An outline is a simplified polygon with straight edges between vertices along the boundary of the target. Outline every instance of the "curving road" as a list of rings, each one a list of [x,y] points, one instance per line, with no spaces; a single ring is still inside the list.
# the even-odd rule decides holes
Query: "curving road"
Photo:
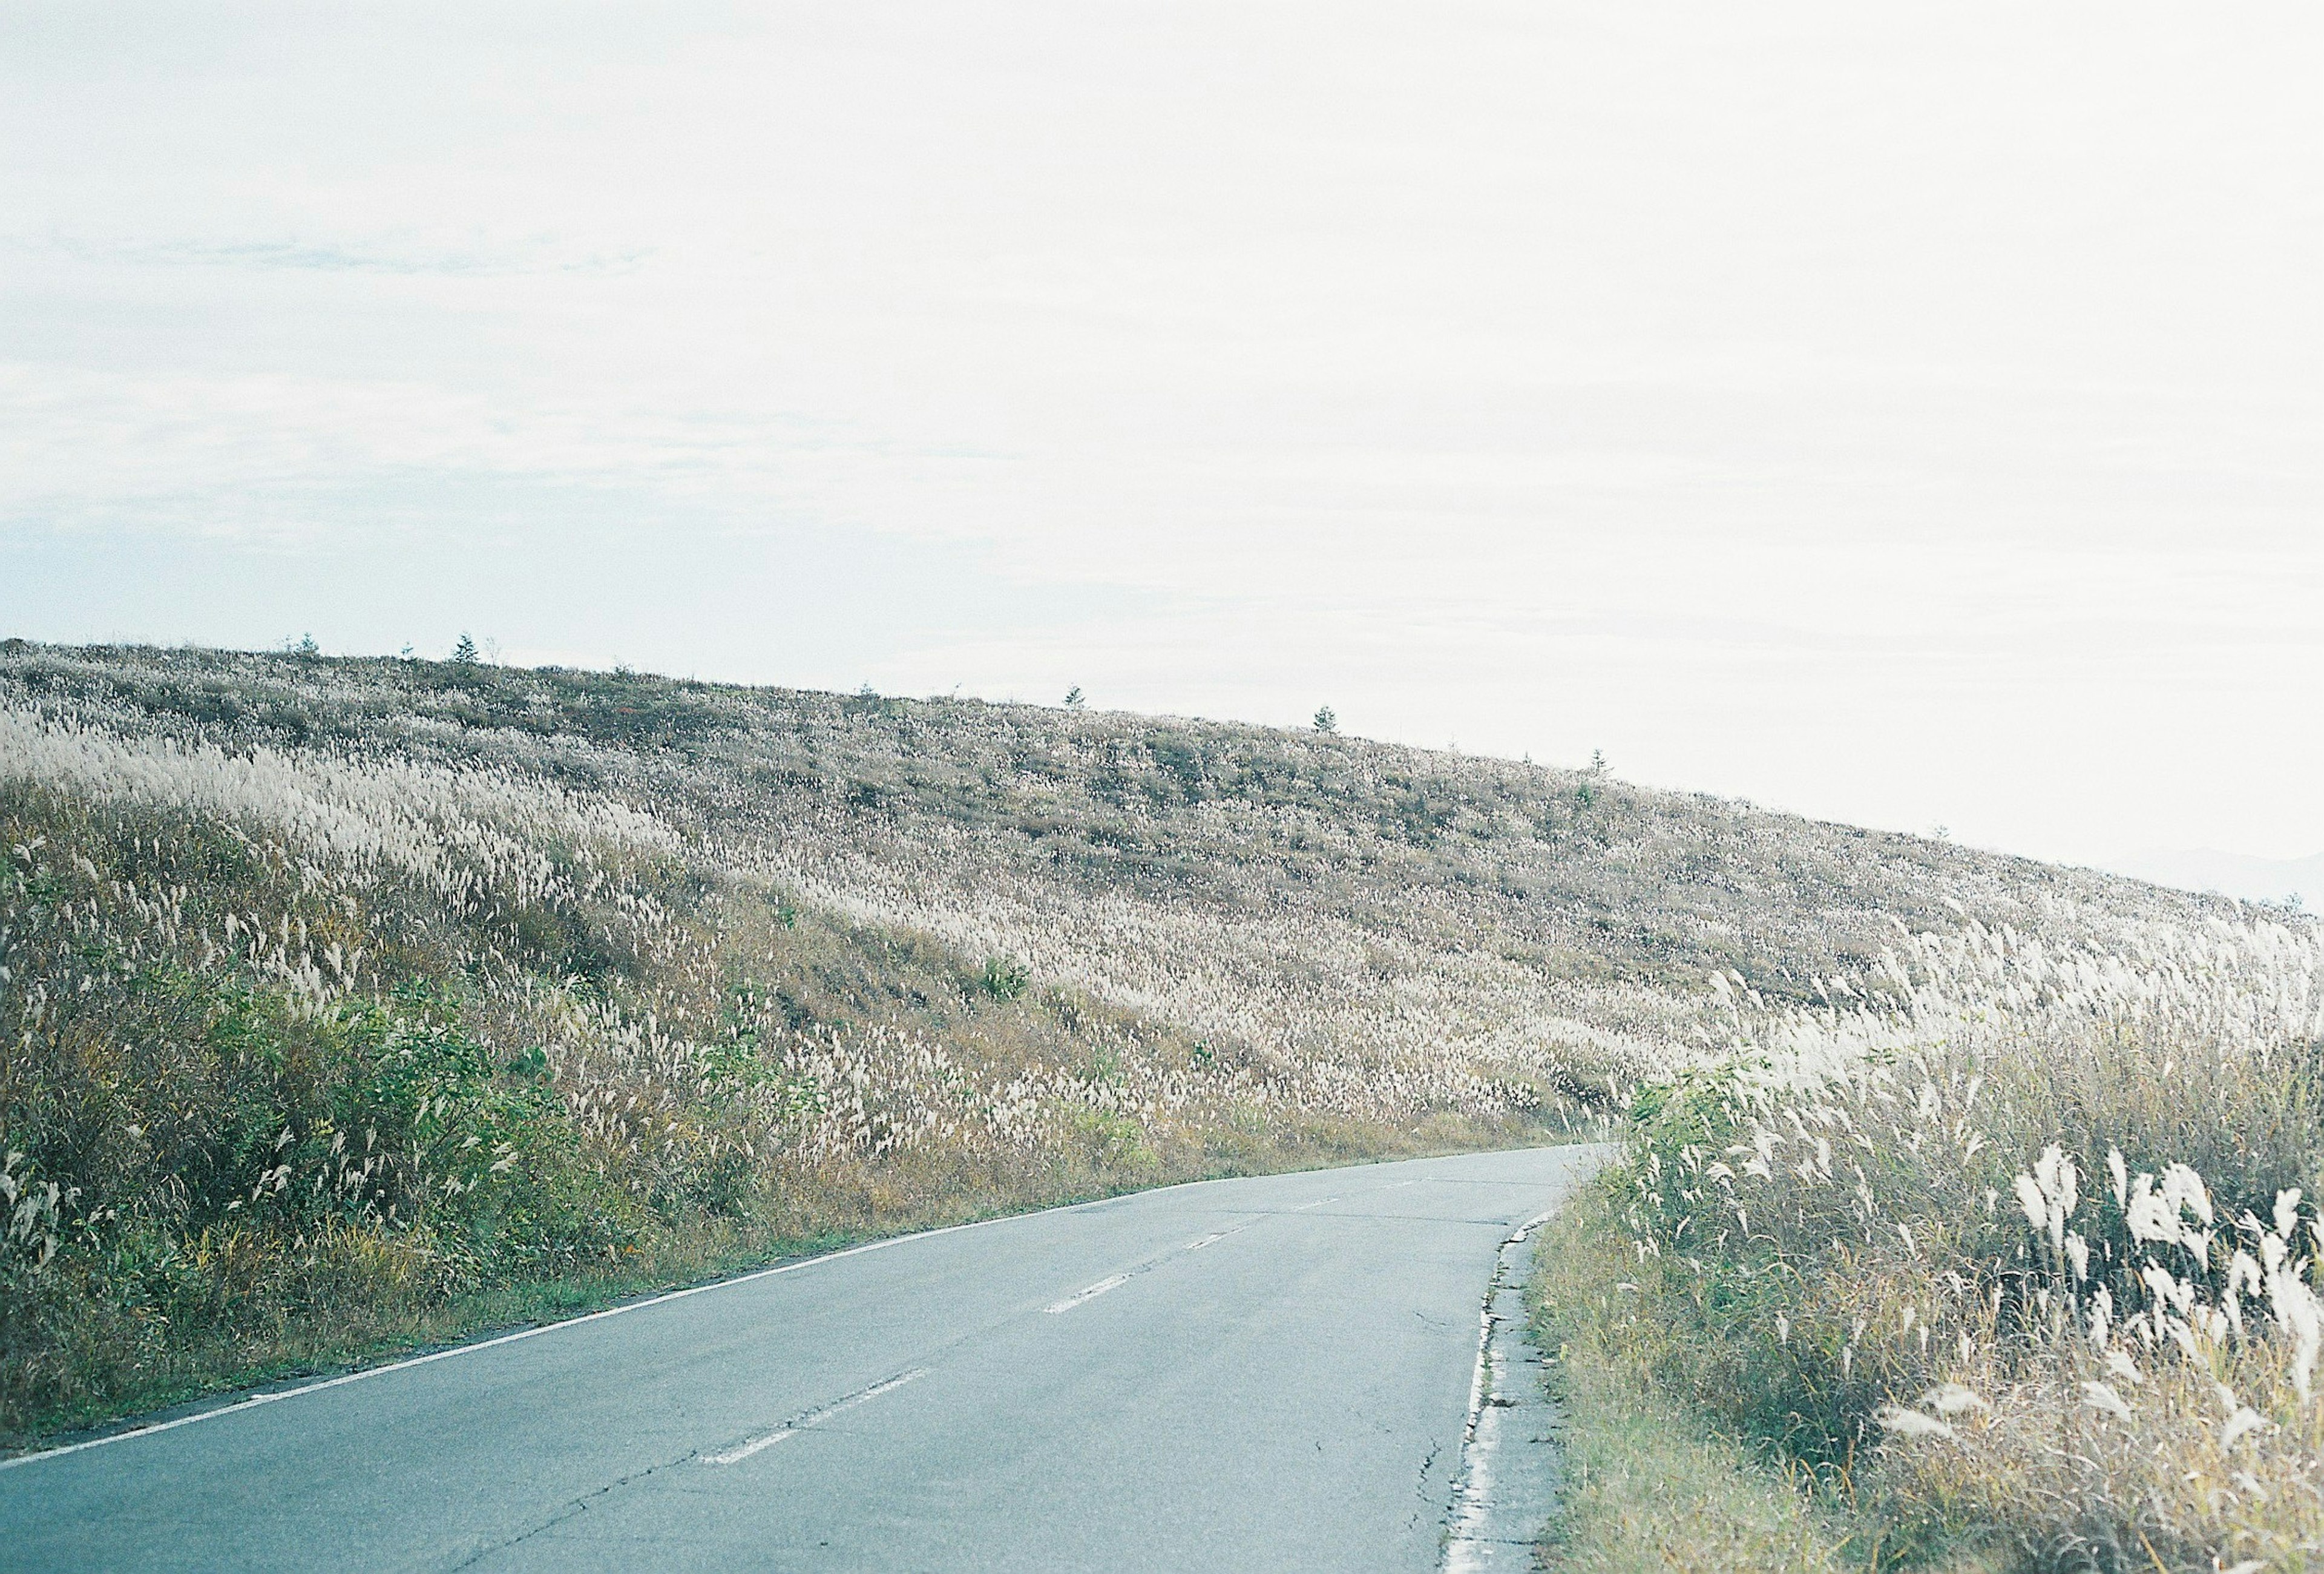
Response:
[[[1551,1209],[1595,1158],[1570,1147],[1473,1155],[1191,1185],[878,1244],[0,1466],[0,1569],[532,1569],[1425,1570],[1441,1560],[1478,1358],[1480,1300],[1512,1228]]]

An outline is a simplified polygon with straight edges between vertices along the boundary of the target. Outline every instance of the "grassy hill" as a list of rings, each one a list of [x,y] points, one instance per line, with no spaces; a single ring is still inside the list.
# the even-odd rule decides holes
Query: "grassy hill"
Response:
[[[2230,909],[2118,880],[1568,771],[1245,726],[1028,707],[722,687],[632,674],[151,649],[58,649],[10,641],[0,651],[0,1431],[18,1435],[211,1385],[708,1272],[827,1239],[1199,1174],[1526,1138],[1727,1045],[1740,999],[1766,1010],[1910,994],[1883,952],[1961,922],[2100,946]]]

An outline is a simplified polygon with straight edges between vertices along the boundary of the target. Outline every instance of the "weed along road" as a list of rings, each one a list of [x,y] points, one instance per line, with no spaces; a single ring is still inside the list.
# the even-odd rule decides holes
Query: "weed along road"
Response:
[[[9,1569],[175,1568],[269,1569],[1432,1569],[1442,1560],[1478,1384],[1480,1306],[1513,1230],[1553,1209],[1594,1160],[1591,1149],[1478,1154],[1185,1186],[884,1243],[470,1347],[0,1466],[0,1566]]]

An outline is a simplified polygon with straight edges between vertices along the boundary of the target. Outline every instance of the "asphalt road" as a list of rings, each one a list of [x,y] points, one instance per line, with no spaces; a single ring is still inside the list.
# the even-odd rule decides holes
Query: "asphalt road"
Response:
[[[1591,1161],[1588,1149],[1545,1149],[1203,1183],[888,1242],[481,1345],[0,1468],[0,1569],[531,1569],[1424,1570],[1439,1560],[1478,1359],[1480,1298],[1512,1227],[1552,1209]]]

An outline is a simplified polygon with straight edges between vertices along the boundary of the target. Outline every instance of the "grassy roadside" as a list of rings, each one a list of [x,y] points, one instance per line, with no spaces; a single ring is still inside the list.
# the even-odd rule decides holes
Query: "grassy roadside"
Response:
[[[2156,933],[2134,952],[2089,954],[1976,926],[1901,939],[1889,977],[1914,995],[1910,1013],[1840,1008],[1738,1018],[1736,1055],[1636,1092],[1623,1163],[1603,1172],[1596,1282],[1561,1297],[1594,1321],[1603,1356],[1806,1479],[1855,1526],[1877,1528],[1883,1566],[1939,1569],[1970,1547],[2024,1574],[2310,1574],[2324,1566],[2324,1226],[2312,1201],[2324,1186],[2324,935],[2263,921],[2200,936]]]
[[[1544,1228],[1527,1296],[1551,1385],[1566,1415],[1559,1440],[1568,1476],[1558,1517],[1544,1535],[1540,1554],[1546,1566],[1572,1574],[1633,1574],[1673,1569],[1803,1574],[1905,1567],[1884,1549],[1881,1527],[1813,1488],[1805,1475],[1717,1430],[1702,1413],[1674,1399],[1652,1376],[1666,1338],[1638,1315],[1611,1192],[1594,1182]],[[1924,1548],[1910,1567],[1954,1574],[1983,1574],[1997,1567],[1964,1550],[1933,1555]]]
[[[14,1410],[0,1430],[0,1456],[50,1445],[67,1436],[244,1388],[355,1369],[511,1330],[586,1314],[632,1299],[716,1280],[876,1240],[1199,1180],[1439,1155],[1563,1139],[1563,1129],[1445,1118],[1411,1131],[1366,1131],[1318,1122],[1259,1151],[1185,1153],[1158,1170],[1149,1163],[1113,1173],[1102,1166],[1058,1163],[1007,1183],[912,1198],[849,1197],[840,1190],[792,1199],[754,1218],[696,1218],[656,1230],[614,1261],[444,1296],[414,1284],[403,1294],[382,1293],[376,1283],[334,1301],[328,1317],[285,1316],[213,1330],[170,1347],[161,1358],[126,1366],[118,1339],[101,1323],[76,1328],[88,1377],[51,1390],[70,1396]]]

